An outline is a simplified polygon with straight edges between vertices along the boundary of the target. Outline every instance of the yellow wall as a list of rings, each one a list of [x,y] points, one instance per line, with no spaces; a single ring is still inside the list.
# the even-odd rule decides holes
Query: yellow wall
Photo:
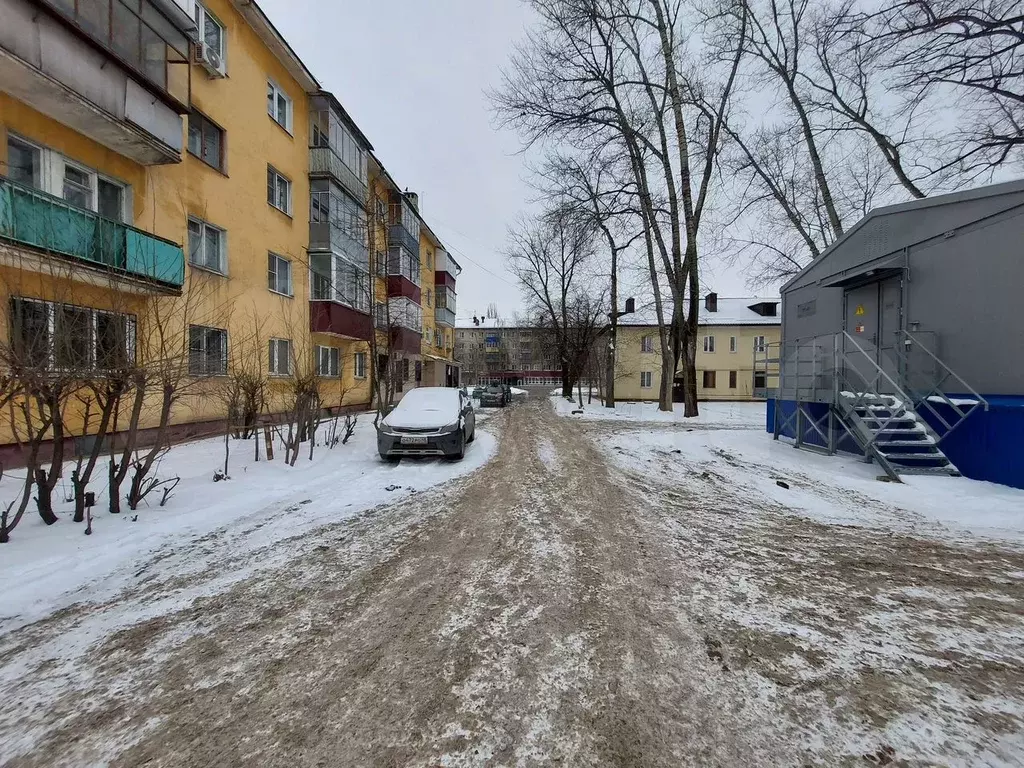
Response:
[[[781,333],[780,326],[745,326],[701,326],[698,331],[696,364],[697,370],[698,398],[702,400],[753,400],[754,342],[755,336],[765,336],[767,343],[779,342]],[[616,400],[658,400],[661,382],[661,354],[657,327],[625,326],[618,328],[616,350]],[[715,388],[704,388],[703,383],[704,370],[716,372]],[[703,352],[704,336],[715,336],[715,353]],[[643,353],[641,338],[650,335],[652,342],[652,353]],[[651,372],[651,388],[641,387],[641,372]],[[729,388],[729,371],[736,371],[736,388]],[[730,352],[730,337],[736,337],[736,352]]]
[[[59,279],[38,279],[15,267],[0,267],[5,293],[67,302],[73,294],[74,303],[138,313],[139,337],[146,337],[154,317],[171,318],[183,351],[190,323],[228,329],[229,368],[243,363],[267,373],[270,338],[291,339],[296,370],[312,370],[314,343],[342,348],[343,379],[321,382],[324,404],[369,402],[369,379],[354,380],[354,352],[367,349],[367,344],[328,337],[314,339],[309,330],[309,284],[306,251],[309,232],[308,129],[308,96],[227,0],[204,0],[204,4],[226,28],[227,78],[209,78],[200,66],[192,67],[192,102],[195,107],[224,130],[225,167],[223,173],[184,151],[182,163],[146,168],[0,93],[0,163],[6,160],[6,131],[12,131],[132,186],[133,225],[183,245],[186,259],[186,284],[182,297],[124,296],[112,288],[70,285]],[[227,231],[227,277],[188,265],[187,217],[191,214]],[[225,409],[217,395],[227,380],[216,378],[193,384],[173,415],[176,423],[221,418]],[[292,131],[290,135],[267,114],[267,81],[269,77],[292,98]],[[291,216],[267,204],[267,167],[268,163],[292,181]],[[269,250],[292,261],[292,298],[268,290],[267,263]],[[290,384],[285,377],[270,380],[271,410],[283,408]],[[151,403],[142,426],[153,426],[157,413]],[[2,312],[0,331],[7,337],[7,311]],[[187,119],[183,119],[183,131],[187,148]],[[145,357],[140,338],[140,358]]]

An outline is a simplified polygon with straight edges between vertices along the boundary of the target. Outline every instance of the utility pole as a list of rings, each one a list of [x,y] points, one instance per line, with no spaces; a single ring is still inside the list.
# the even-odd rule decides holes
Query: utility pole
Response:
[[[625,311],[616,311],[617,301],[617,283],[613,269],[611,300],[613,311],[609,314],[610,320],[609,330],[608,353],[606,364],[606,383],[605,406],[614,409],[615,403],[614,383],[615,379],[615,356],[617,337],[618,318],[635,312],[635,298],[628,298],[625,303]]]

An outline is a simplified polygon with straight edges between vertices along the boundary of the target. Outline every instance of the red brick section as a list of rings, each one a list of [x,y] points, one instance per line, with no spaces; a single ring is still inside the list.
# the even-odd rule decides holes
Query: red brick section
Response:
[[[456,288],[456,280],[455,276],[447,272],[435,272],[435,286],[445,286],[453,290]]]
[[[387,290],[388,297],[407,297],[417,304],[421,304],[421,292],[419,287],[403,276],[395,276],[393,275],[388,277]]]
[[[314,300],[310,302],[310,313],[311,331],[318,333],[327,333],[366,341],[370,340],[372,332],[372,320],[371,316],[335,302]]]
[[[421,334],[409,329],[402,327],[392,328],[392,349],[405,352],[412,354],[419,354],[421,350]]]

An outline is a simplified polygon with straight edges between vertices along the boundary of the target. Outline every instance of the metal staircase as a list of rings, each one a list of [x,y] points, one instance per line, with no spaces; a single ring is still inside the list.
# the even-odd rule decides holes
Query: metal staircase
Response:
[[[774,430],[776,440],[783,434],[795,434],[795,447],[832,453],[849,448],[849,437],[866,460],[876,462],[892,480],[904,474],[961,474],[940,447],[943,439],[963,423],[977,407],[987,409],[989,404],[910,332],[899,331],[896,345],[886,350],[884,358],[876,349],[867,350],[852,336],[845,332],[783,343],[779,356],[781,363]],[[971,393],[968,399],[952,399],[942,389],[951,380],[960,392]],[[792,412],[783,416],[780,401],[796,402]],[[922,416],[929,413],[939,432]]]

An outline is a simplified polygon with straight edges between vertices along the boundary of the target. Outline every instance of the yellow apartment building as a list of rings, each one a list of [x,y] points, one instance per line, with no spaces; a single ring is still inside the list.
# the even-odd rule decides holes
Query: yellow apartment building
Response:
[[[778,313],[779,300],[768,298],[719,298],[716,293],[708,293],[700,310],[696,360],[698,400],[754,400],[756,391],[778,384],[764,380],[763,373],[756,370],[755,356],[763,355],[769,344],[779,342],[781,334],[781,319]],[[615,400],[628,401],[658,400],[661,383],[661,354],[657,325],[647,316],[625,316],[619,320],[616,348]],[[682,402],[681,378],[677,378],[673,392],[673,401]]]
[[[0,338],[3,348],[49,370],[100,372],[119,366],[181,360],[183,393],[171,411],[177,437],[214,432],[227,414],[225,395],[232,375],[245,371],[267,379],[267,411],[279,412],[302,377],[317,376],[324,407],[365,407],[371,404],[376,352],[390,352],[401,390],[422,383],[451,383],[453,338],[447,312],[458,267],[420,217],[415,194],[403,192],[371,152],[373,147],[337,99],[320,85],[254,1],[240,0],[141,0],[136,12],[114,0],[69,4],[56,0],[0,0],[0,203]],[[147,402],[140,422],[144,429],[158,424],[158,396]],[[82,416],[69,406],[67,431],[80,435]],[[0,449],[14,442],[10,424],[0,424]],[[445,289],[438,307],[438,278]]]

